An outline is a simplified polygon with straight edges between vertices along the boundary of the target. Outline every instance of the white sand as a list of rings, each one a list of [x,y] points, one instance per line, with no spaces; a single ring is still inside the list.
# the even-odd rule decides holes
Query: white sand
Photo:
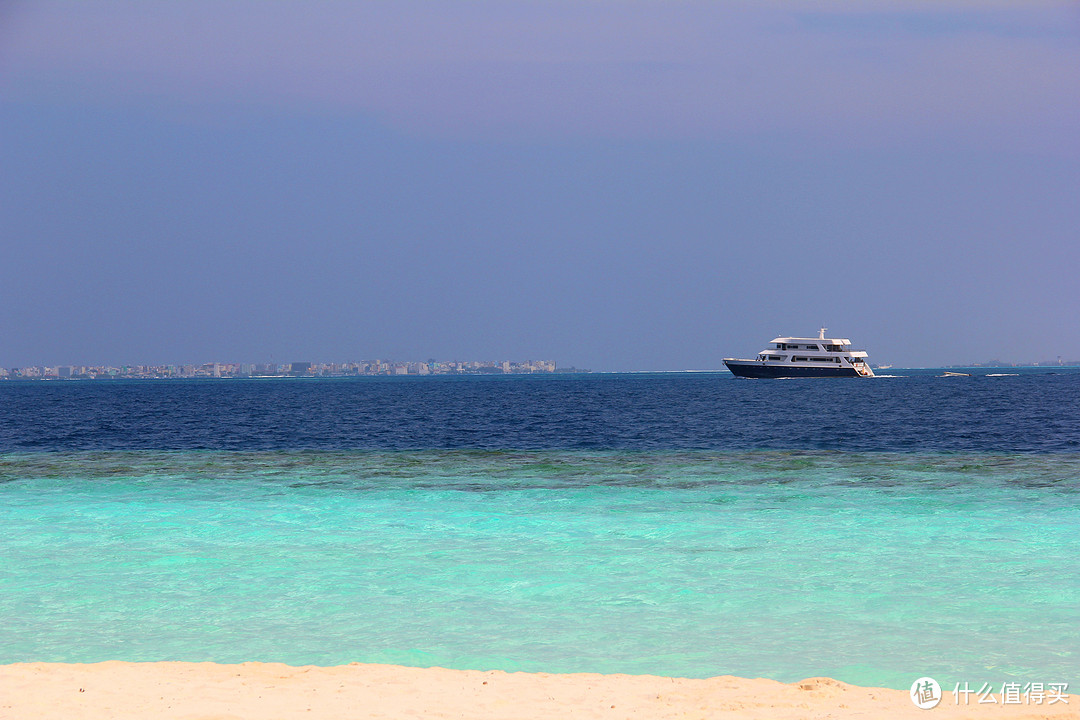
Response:
[[[791,684],[726,676],[700,680],[647,676],[484,672],[358,664],[336,667],[293,667],[280,664],[144,663],[108,662],[82,665],[34,663],[0,666],[0,716],[3,720],[150,719],[217,720],[317,718],[321,720],[375,718],[557,719],[562,718],[715,718],[791,720],[807,718],[1080,718],[1080,697],[1068,695],[1069,705],[974,705],[954,705],[950,692],[935,710],[916,709],[905,691],[857,687],[822,677]]]

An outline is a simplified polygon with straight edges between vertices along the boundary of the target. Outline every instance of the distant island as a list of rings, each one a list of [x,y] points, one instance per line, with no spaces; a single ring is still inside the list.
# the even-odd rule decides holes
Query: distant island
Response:
[[[336,363],[293,362],[284,364],[268,363],[224,363],[214,362],[197,365],[140,365],[100,366],[67,365],[43,367],[0,368],[0,380],[78,380],[133,379],[222,378],[393,376],[516,374],[590,372],[572,367],[559,368],[554,360],[536,360],[519,362],[503,361],[449,361],[402,362],[377,360],[372,361]]]
[[[1080,360],[1063,360],[1059,358],[1052,361],[1046,360],[1038,362],[1013,362],[998,360],[993,360],[982,362],[972,362],[957,364],[950,364],[938,366],[918,366],[922,367],[940,367],[945,369],[954,368],[1028,368],[1051,367],[1080,367]],[[885,370],[897,367],[892,364],[871,364],[875,370]]]
[[[960,365],[955,364],[942,366],[948,368],[1018,368],[1049,367],[1071,367],[1080,366],[1080,360],[1064,360],[1060,357],[1054,360],[1046,360],[1034,362],[1013,362],[998,360],[991,360],[983,362],[971,363]]]

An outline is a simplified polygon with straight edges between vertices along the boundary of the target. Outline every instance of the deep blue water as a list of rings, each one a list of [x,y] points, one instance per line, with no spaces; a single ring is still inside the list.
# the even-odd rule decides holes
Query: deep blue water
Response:
[[[1080,451],[1080,372],[1029,372],[1000,377],[942,378],[933,370],[872,379],[744,381],[725,374],[574,375],[449,378],[370,378],[326,380],[24,382],[0,384],[0,451],[157,450],[225,450],[604,449],[651,450],[676,449],[748,450],[781,449],[908,452],[1065,452]]]
[[[0,383],[0,661],[197,660],[336,664],[354,661],[538,671],[764,676],[789,681],[815,675],[901,688],[927,673],[942,682],[1079,682],[1080,671],[1080,372],[1029,372],[993,377],[942,378],[930,370],[874,379],[745,381],[718,374],[606,375],[318,380],[55,382]]]

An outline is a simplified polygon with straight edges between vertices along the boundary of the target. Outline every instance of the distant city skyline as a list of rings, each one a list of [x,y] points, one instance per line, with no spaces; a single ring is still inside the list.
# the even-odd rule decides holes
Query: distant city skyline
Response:
[[[154,365],[122,364],[118,366],[77,364],[71,365],[31,366],[19,368],[0,368],[0,380],[59,379],[101,379],[124,378],[162,379],[177,378],[302,377],[306,376],[335,377],[370,375],[414,376],[480,374],[519,374],[554,373],[560,370],[554,360],[510,361],[440,361],[434,360],[405,362],[393,360],[374,359],[369,361],[327,362],[295,361],[286,363],[233,363],[211,362],[198,364],[178,363]]]
[[[1080,92],[1080,6],[1071,2],[794,2],[717,3],[705,0],[580,3],[568,0],[306,3],[104,0],[15,2],[0,8],[0,367],[80,362],[162,364],[186,358],[345,358],[358,349],[384,358],[558,357],[563,364],[609,371],[719,369],[722,356],[751,357],[775,335],[814,335],[822,324],[869,353],[871,361],[904,367],[957,365],[979,358],[1080,358],[1075,268],[1080,266]]]

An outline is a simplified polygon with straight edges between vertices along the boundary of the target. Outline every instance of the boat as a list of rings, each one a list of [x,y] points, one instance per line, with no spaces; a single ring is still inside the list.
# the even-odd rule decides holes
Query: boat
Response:
[[[735,376],[749,378],[836,377],[873,377],[874,373],[868,364],[866,351],[852,349],[851,340],[843,338],[825,338],[826,328],[821,328],[817,338],[793,337],[776,337],[770,343],[770,348],[760,351],[756,359],[723,358],[723,363]]]
[[[949,371],[945,371],[938,377],[971,377],[970,373],[955,372]]]

